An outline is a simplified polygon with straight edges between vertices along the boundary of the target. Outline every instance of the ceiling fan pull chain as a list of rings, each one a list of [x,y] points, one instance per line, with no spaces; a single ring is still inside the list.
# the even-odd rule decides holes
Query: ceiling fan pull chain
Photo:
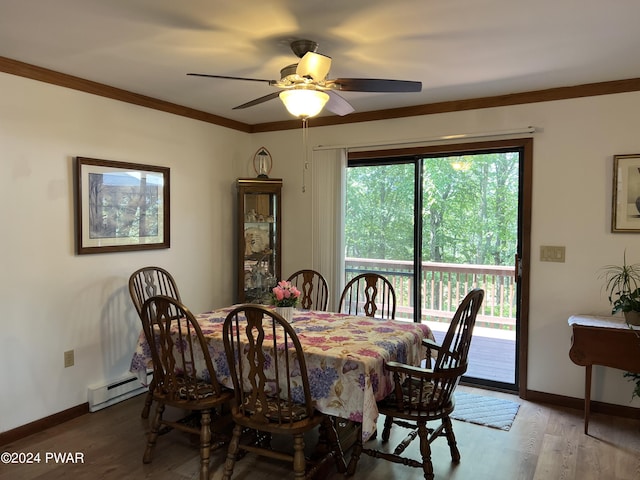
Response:
[[[308,167],[308,146],[307,148],[308,140],[308,118],[302,118],[302,125],[303,147],[303,154],[304,156],[302,172],[302,192],[305,193],[306,191],[306,171]]]

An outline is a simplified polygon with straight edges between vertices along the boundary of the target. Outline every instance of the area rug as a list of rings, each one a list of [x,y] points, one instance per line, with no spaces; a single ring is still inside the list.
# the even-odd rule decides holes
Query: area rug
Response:
[[[519,404],[509,400],[472,394],[464,392],[455,392],[456,403],[454,412],[451,414],[451,418],[458,420],[508,431],[511,427],[519,408]]]

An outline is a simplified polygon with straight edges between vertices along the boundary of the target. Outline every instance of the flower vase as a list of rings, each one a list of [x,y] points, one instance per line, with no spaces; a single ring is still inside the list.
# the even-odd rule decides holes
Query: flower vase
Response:
[[[293,307],[291,306],[276,306],[276,313],[277,313],[284,318],[287,322],[291,323],[293,314]]]

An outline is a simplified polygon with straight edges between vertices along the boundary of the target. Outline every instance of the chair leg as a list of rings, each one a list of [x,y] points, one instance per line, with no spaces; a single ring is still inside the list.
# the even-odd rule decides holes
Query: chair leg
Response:
[[[154,379],[153,381],[153,377],[150,383],[149,382],[148,390],[145,401],[145,404],[141,413],[141,418],[146,419],[149,417],[151,407],[153,399],[153,393],[155,386]]]
[[[209,464],[211,448],[211,412],[208,410],[202,410],[200,420],[201,425],[200,434],[200,455],[201,459],[200,474],[200,480],[209,480]]]
[[[391,428],[393,424],[393,419],[394,418],[389,415],[387,415],[385,419],[384,426],[382,434],[382,441],[383,443],[388,441],[390,437],[390,434]]]
[[[152,405],[153,395],[151,391],[149,391],[146,396],[145,403],[143,409],[141,413],[141,418],[146,419],[149,417],[151,405]]]
[[[428,430],[426,426],[426,422],[418,422],[418,434],[420,441],[420,450],[422,458],[422,464],[424,475],[425,480],[433,480],[434,476],[433,467],[431,459],[431,450],[429,440]]]
[[[227,456],[225,461],[223,475],[221,480],[230,480],[234,467],[238,453],[239,449],[239,443],[242,432],[242,426],[236,424],[234,427],[232,437],[228,449]]]
[[[457,443],[455,437],[452,426],[452,422],[448,416],[447,416],[442,419],[443,427],[451,452],[452,462],[459,463],[461,458],[460,453],[457,447]]]
[[[304,450],[304,439],[302,434],[297,434],[293,436],[293,461],[294,479],[305,479],[306,467],[306,462]]]
[[[165,407],[164,403],[158,403],[156,410],[148,436],[147,445],[143,457],[143,463],[150,463],[152,458],[153,451],[157,440],[161,423],[163,412],[164,414]]]

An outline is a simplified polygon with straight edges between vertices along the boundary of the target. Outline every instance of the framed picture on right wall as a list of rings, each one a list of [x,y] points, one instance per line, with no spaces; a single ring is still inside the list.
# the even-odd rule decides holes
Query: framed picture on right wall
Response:
[[[625,155],[615,155],[613,163],[613,192],[611,232],[619,232],[640,233],[640,154],[629,154]]]

